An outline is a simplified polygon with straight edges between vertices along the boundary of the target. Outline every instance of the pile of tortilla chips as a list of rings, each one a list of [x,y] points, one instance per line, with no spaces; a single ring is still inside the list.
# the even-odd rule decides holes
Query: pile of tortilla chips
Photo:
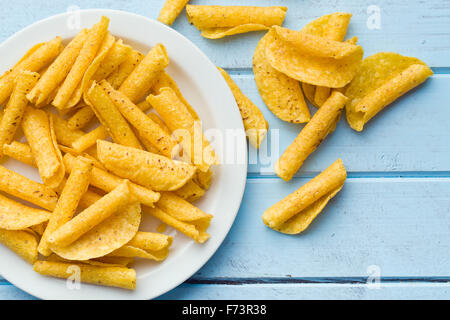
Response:
[[[220,164],[209,142],[201,133],[203,150],[191,144],[189,137],[200,130],[198,114],[183,96],[176,83],[164,70],[171,61],[163,44],[157,44],[145,56],[109,33],[109,18],[103,17],[92,28],[83,30],[64,47],[59,37],[31,48],[21,60],[0,78],[0,99],[4,106],[0,121],[0,157],[10,157],[36,168],[43,182],[38,183],[0,165],[0,191],[24,201],[18,201],[0,194],[0,242],[34,266],[34,270],[43,275],[69,279],[76,268],[82,282],[131,289],[136,289],[136,273],[132,266],[136,259],[148,259],[161,262],[168,257],[173,240],[170,235],[141,229],[143,214],[177,230],[199,243],[204,243],[210,236],[207,231],[213,216],[204,212],[191,203],[205,195],[211,183],[213,165]],[[86,132],[82,129],[98,120],[96,129]],[[20,126],[27,143],[18,142]],[[159,113],[146,113],[153,108]]]

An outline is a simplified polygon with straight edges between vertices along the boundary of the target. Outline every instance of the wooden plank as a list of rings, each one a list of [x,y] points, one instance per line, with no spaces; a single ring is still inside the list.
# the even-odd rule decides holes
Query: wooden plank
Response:
[[[239,286],[184,284],[157,299],[166,300],[194,300],[198,299],[217,300],[262,300],[266,299],[289,300],[312,300],[316,299],[359,300],[380,299],[384,300],[393,299],[450,299],[450,286],[447,284],[383,284],[380,289],[370,289],[364,285],[322,285],[318,284],[290,285],[279,285],[275,284],[261,285],[245,285]]]
[[[372,265],[378,266],[382,277],[435,276],[449,276],[450,260],[448,253],[450,246],[449,232],[450,228],[450,178],[389,178],[369,179],[363,178],[349,179],[341,193],[329,203],[327,207],[305,233],[298,236],[283,235],[268,228],[261,222],[261,216],[267,208],[304,184],[308,179],[297,178],[286,184],[278,179],[249,179],[246,191],[240,211],[232,229],[224,243],[212,259],[196,274],[195,279],[221,277],[244,278],[273,277],[324,277],[369,276]]]
[[[363,132],[359,133],[351,129],[346,122],[344,114],[335,132],[331,134],[305,162],[298,175],[303,175],[321,171],[327,167],[332,160],[341,156],[349,172],[388,172],[388,173],[417,171],[434,172],[450,171],[450,146],[448,142],[450,138],[447,122],[442,119],[450,119],[450,109],[444,101],[450,101],[450,75],[439,74],[434,76],[420,87],[409,93],[390,106],[367,124]],[[252,74],[233,74],[233,78],[249,98],[260,107],[270,125],[270,131],[265,145],[257,154],[252,146],[249,150],[249,173],[273,174],[273,166],[281,154],[295,138],[304,125],[290,124],[282,121],[275,117],[265,105],[260,96]],[[316,112],[315,108],[311,106],[311,111]]]
[[[0,283],[0,300],[36,300],[36,298],[28,294],[14,286],[9,284],[4,284]]]
[[[450,5],[439,0],[423,1],[418,0],[410,1],[406,0],[394,1],[350,0],[338,0],[334,1],[322,0],[267,0],[263,1],[247,0],[217,0],[213,4],[248,5],[285,5],[289,8],[285,23],[286,27],[299,29],[308,22],[322,15],[338,11],[347,11],[354,14],[348,36],[358,35],[367,55],[382,51],[393,51],[422,58],[432,66],[449,66],[448,58],[450,51]],[[51,2],[40,0],[16,0],[14,5],[0,13],[3,24],[0,30],[0,42],[31,23],[55,14],[63,12],[75,5],[83,9],[92,8],[106,8],[124,10],[156,18],[162,5],[162,1],[121,0],[114,1],[104,0],[91,1],[87,0],[62,0]],[[189,24],[183,11],[180,17],[175,23],[174,28],[197,44],[215,63],[224,67],[235,68],[250,67],[253,51],[263,32],[250,33],[226,38],[221,40],[208,40],[201,37],[197,29]],[[367,25],[369,5],[378,5],[381,16],[381,22],[380,29],[369,29]],[[196,0],[194,4],[211,4],[206,0]]]

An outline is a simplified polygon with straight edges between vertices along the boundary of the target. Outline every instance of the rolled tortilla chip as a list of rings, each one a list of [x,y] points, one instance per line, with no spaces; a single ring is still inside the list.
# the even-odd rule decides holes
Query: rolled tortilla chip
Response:
[[[110,193],[113,190],[125,181],[125,180],[114,175],[104,170],[94,167],[92,170],[90,184],[95,187]],[[153,207],[155,202],[159,201],[160,194],[139,185],[130,182],[129,185],[130,190],[141,203],[147,206]],[[73,168],[75,157],[69,154],[65,154],[64,161],[67,172],[71,173],[70,172]]]
[[[22,204],[1,195],[0,196],[0,229],[13,230],[22,230],[35,225],[39,224],[48,220],[51,213],[47,211],[39,209],[28,207]]]
[[[54,129],[57,142],[65,146],[71,147],[73,142],[77,140],[81,137],[85,135],[85,132],[77,129],[73,129],[69,128],[67,121],[53,113],[49,113],[49,115],[53,121]]]
[[[185,98],[182,93],[174,79],[167,73],[163,72],[157,79],[151,90],[152,94],[156,95],[160,93],[161,89],[167,87],[171,88],[176,94],[181,101],[185,104],[191,114],[194,118],[194,119],[199,120],[199,117],[196,112],[193,108]],[[145,100],[141,103],[147,103],[151,109],[151,105]],[[142,107],[139,108],[143,109]]]
[[[75,213],[81,198],[86,192],[89,186],[90,176],[93,167],[93,163],[85,160],[85,158],[79,157],[76,161],[75,165],[63,189],[55,209],[50,219],[47,227],[40,241],[38,249],[41,254],[48,257],[52,252],[49,246],[48,239],[53,232],[71,220]]]
[[[106,56],[101,63],[98,68],[94,75],[92,76],[92,80],[97,82],[107,78],[110,75],[116,70],[118,69],[121,64],[125,61],[132,52],[132,48],[130,46],[123,44],[123,40],[119,39],[113,46],[109,51]]]
[[[38,245],[36,237],[30,233],[26,231],[13,231],[0,229],[0,242],[17,254],[26,261],[32,264],[37,261],[38,257],[37,245]]]
[[[3,104],[8,98],[13,91],[15,79],[23,71],[27,70],[31,72],[38,72],[50,64],[58,55],[62,51],[61,37],[57,37],[50,41],[36,47],[26,54],[26,57],[22,58],[22,60],[11,69],[6,72],[0,79],[0,104]]]
[[[352,80],[356,73],[363,55],[363,50],[361,46],[354,45],[350,43],[335,41],[309,34],[305,32],[299,32],[276,26],[268,32],[269,41],[266,50],[266,56],[272,67],[279,71],[296,80],[315,85],[336,88],[340,88],[345,86]]]
[[[105,79],[113,86],[113,88],[117,90],[140,63],[143,60],[144,56],[143,54],[135,50],[133,50],[124,62],[120,65],[118,69]]]
[[[335,13],[323,16],[311,22],[304,27],[301,31],[335,41],[343,41],[345,37],[350,20],[352,16],[350,13],[337,12]],[[305,94],[310,102],[316,107],[320,107],[327,100],[331,93],[330,88],[318,86],[320,87],[311,86],[311,88],[306,88],[313,94]]]
[[[279,177],[286,181],[291,180],[294,175],[298,170],[309,155],[316,150],[319,145],[334,128],[340,118],[341,113],[348,99],[343,95],[335,90],[325,104],[319,109],[311,120],[303,129],[290,146],[285,151],[275,165],[275,171]]]
[[[146,213],[151,215],[166,224],[181,232],[194,240],[198,243],[203,243],[207,241],[211,236],[206,232],[206,228],[200,227],[193,223],[185,222],[177,219],[170,215],[164,211],[157,207],[154,208],[144,207],[143,210]]]
[[[190,0],[166,0],[163,7],[160,12],[157,20],[167,25],[172,25],[175,20],[189,1]]]
[[[73,149],[77,152],[82,152],[96,144],[97,140],[103,140],[107,138],[108,136],[108,130],[102,125],[98,127],[72,143],[72,145]]]
[[[335,196],[342,188],[347,176],[345,168],[341,159],[338,160],[313,179],[291,194],[265,211],[263,217],[263,222],[272,229],[285,233],[292,234],[297,234],[305,230],[315,218],[323,209],[331,198]]]
[[[207,190],[210,188],[212,181],[213,172],[210,170],[206,171],[208,172],[197,171],[197,173],[195,177],[193,179],[199,186],[205,190]]]
[[[40,106],[48,101],[48,99],[55,90],[64,80],[69,73],[79,54],[86,40],[87,30],[83,29],[78,34],[65,48],[46,71],[33,89],[28,93],[27,97],[29,101],[38,106]]]
[[[12,94],[6,107],[0,123],[0,159],[3,154],[2,150],[4,144],[8,144],[12,142],[15,134],[22,121],[23,115],[28,105],[28,101],[26,95],[34,86],[39,78],[39,74],[37,73],[27,71],[23,71],[18,75]]]
[[[178,143],[172,138],[170,134],[166,132],[150,118],[133,103],[126,95],[119,91],[114,90],[108,82],[104,81],[99,84],[104,91],[109,96],[111,100],[123,116],[127,119],[129,123],[135,127],[138,132],[140,137],[142,137],[156,147],[160,154],[170,158],[178,151]]]
[[[165,47],[161,43],[154,46],[145,57],[127,78],[120,87],[119,91],[126,95],[132,102],[137,103],[147,95],[159,76],[169,64],[169,58]]]
[[[135,290],[136,286],[136,274],[135,270],[121,267],[109,267],[93,266],[80,263],[79,264],[44,261],[37,261],[34,265],[34,270],[42,275],[66,279],[76,276],[80,276],[81,283],[82,282],[99,285],[116,287],[131,290]]]
[[[82,129],[95,117],[95,113],[94,112],[90,106],[84,106],[82,107],[76,111],[74,115],[68,119],[67,124],[68,127],[73,130]]]
[[[358,131],[362,131],[366,123],[387,106],[404,94],[422,83],[433,74],[430,68],[422,61],[415,58],[402,56],[395,53],[379,53],[366,58],[363,62],[354,80],[345,91],[349,99],[346,108],[347,121],[354,130]]]
[[[230,76],[222,68],[218,67],[219,70],[229,86],[234,96],[238,106],[243,122],[247,137],[252,145],[257,149],[258,149],[265,137],[269,127],[268,123],[265,119],[264,116],[260,110],[248,97],[244,95],[240,89]]]
[[[209,238],[209,234],[206,232],[213,216],[204,212],[187,201],[170,192],[162,192],[160,200],[157,204],[157,208],[161,210],[163,214],[151,210],[152,214],[168,225],[169,225],[191,237],[199,243],[203,243]],[[176,222],[169,218],[164,216],[167,215],[175,220]]]
[[[49,120],[47,113],[41,110],[37,110],[29,107],[26,111],[22,123],[22,128],[30,146],[41,177],[45,185],[51,188],[57,188],[64,177],[65,172],[61,154],[57,144],[51,117]]]
[[[89,30],[82,48],[76,60],[64,81],[52,103],[56,108],[61,109],[65,108],[77,88],[80,84],[86,71],[96,56],[108,32],[109,20],[107,17],[102,17],[100,21]]]
[[[82,100],[83,94],[87,94],[86,93],[92,83],[92,78],[114,45],[115,41],[114,37],[108,33],[105,38],[96,56],[92,62],[87,69],[80,83],[71,97],[65,108],[72,108],[77,106]],[[85,97],[85,102],[87,101]]]
[[[133,203],[117,211],[78,239],[69,245],[64,247],[52,247],[52,249],[57,255],[69,260],[77,260],[84,261],[99,258],[109,254],[127,244],[137,233],[141,220],[141,207],[139,203]]]
[[[303,123],[308,122],[311,118],[309,110],[306,103],[298,81],[292,79],[283,73],[278,71],[272,67],[266,57],[266,48],[269,42],[273,40],[273,36],[268,32],[260,41],[254,53],[253,60],[253,69],[255,77],[255,81],[260,94],[263,100],[269,109],[275,115],[281,120],[293,123]]]
[[[110,257],[135,257],[159,261],[163,261],[167,257],[169,253],[169,249],[173,241],[172,237],[162,234],[146,232],[138,232],[134,238],[128,243],[124,246],[116,250],[108,255]]]
[[[57,193],[52,189],[44,185],[29,179],[21,175],[2,166],[0,166],[0,190],[14,196],[34,204],[47,210],[54,211],[58,198]]]
[[[287,11],[287,7],[266,7],[244,6],[226,6],[190,5],[186,5],[186,11],[189,22],[202,32],[203,37],[211,39],[217,39],[229,35],[261,30],[266,30],[275,25],[282,25]]]
[[[142,149],[141,145],[134,133],[113,102],[105,91],[98,84],[94,82],[87,94],[87,98],[97,117],[106,129],[115,142],[127,146]]]
[[[204,196],[205,192],[206,191],[202,188],[192,179],[187,182],[184,186],[177,190],[175,192],[176,195],[189,202],[193,202],[199,199]]]
[[[148,95],[147,100],[155,109],[181,144],[183,148],[183,152],[187,153],[189,160],[201,170],[205,172],[209,170],[210,166],[219,162],[209,142],[204,136],[201,130],[201,125],[191,114],[187,108],[171,88],[162,88],[159,95]]]
[[[160,191],[171,191],[179,189],[189,181],[194,175],[197,167],[180,161],[172,160],[168,158],[148,152],[108,142],[100,139],[97,143],[97,150],[99,159],[105,167],[107,169],[120,177],[125,178],[153,190]]]
[[[152,112],[147,115],[147,116],[157,124],[158,124],[160,128],[166,132],[166,133],[171,134],[170,130],[162,119],[155,113]]]
[[[21,162],[34,167],[37,167],[29,145],[25,144],[15,141],[14,140],[11,144],[7,144],[3,146],[3,151],[5,156],[6,155]],[[56,201],[55,204],[56,206]]]
[[[74,242],[107,218],[119,210],[121,210],[130,203],[133,197],[130,192],[127,181],[124,181],[123,183],[89,207],[60,227],[48,237],[48,241],[51,247],[62,247],[67,246]]]

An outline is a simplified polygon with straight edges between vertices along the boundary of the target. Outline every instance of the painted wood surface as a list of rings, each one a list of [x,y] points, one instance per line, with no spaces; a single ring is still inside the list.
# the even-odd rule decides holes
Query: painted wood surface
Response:
[[[267,159],[272,152],[281,153],[297,135],[303,126],[284,123],[272,115],[264,105],[257,91],[251,68],[253,51],[263,32],[245,34],[214,41],[201,38],[197,29],[188,24],[184,11],[173,27],[194,42],[217,64],[227,69],[240,87],[262,110],[272,129],[278,129],[269,134],[267,147],[257,155],[251,154],[247,189],[238,217],[224,244],[210,261],[187,283],[161,297],[167,299],[374,299],[406,298],[450,299],[450,259],[448,255],[450,243],[450,131],[448,124],[450,117],[450,1],[294,0],[214,0],[191,0],[193,4],[270,5],[286,5],[289,9],[285,23],[286,27],[297,29],[318,16],[337,11],[347,11],[353,13],[349,36],[357,35],[367,55],[382,51],[393,51],[421,58],[434,68],[435,74],[427,83],[389,107],[373,120],[362,133],[353,132],[343,119],[336,130],[307,161],[297,177],[287,184],[273,176],[272,164]],[[262,211],[299,187],[338,158],[342,157],[349,172],[349,178],[344,189],[329,205],[306,233],[299,236],[286,236],[267,229],[261,222]],[[0,42],[35,21],[67,10],[72,7],[121,9],[156,18],[163,1],[117,0],[61,0],[50,3],[43,0],[16,0],[1,11]],[[10,284],[0,277],[0,299],[29,299],[33,298]],[[366,21],[375,8],[381,12],[380,29],[369,28]],[[372,290],[364,283],[374,272],[381,275],[381,289]],[[280,147],[271,149],[278,138]]]

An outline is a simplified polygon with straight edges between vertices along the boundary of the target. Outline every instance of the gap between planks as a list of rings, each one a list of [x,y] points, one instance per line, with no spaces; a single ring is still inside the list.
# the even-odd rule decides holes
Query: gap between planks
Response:
[[[380,172],[347,172],[347,179],[450,179],[450,171],[422,171],[400,172],[387,172],[384,171]],[[248,180],[257,179],[279,179],[279,177],[275,174],[256,173],[248,173],[247,178]],[[293,179],[310,179],[315,177],[320,172],[304,172],[293,177]]]
[[[224,70],[225,70],[231,75],[253,75],[253,71],[252,67],[245,67],[239,68],[241,67],[235,68],[226,68],[225,66]],[[440,74],[450,74],[450,67],[431,67],[431,68],[435,75]]]

